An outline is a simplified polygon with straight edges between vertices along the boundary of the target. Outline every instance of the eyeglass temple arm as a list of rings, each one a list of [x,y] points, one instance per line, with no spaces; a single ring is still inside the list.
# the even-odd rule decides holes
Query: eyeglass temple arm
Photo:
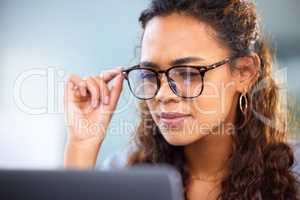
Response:
[[[232,57],[228,58],[224,60],[214,64],[208,66],[208,70],[214,69],[227,63],[231,63],[235,58],[236,60],[236,57]]]
[[[125,73],[129,73],[127,72],[133,69],[138,67],[140,65],[132,65],[134,66],[127,67],[123,67],[122,70],[123,74],[125,71]]]
[[[123,67],[122,68],[121,70],[123,75],[124,75],[125,79],[128,79],[128,72],[133,69],[136,68],[138,68],[138,65],[133,65],[135,66],[125,67],[127,68]]]

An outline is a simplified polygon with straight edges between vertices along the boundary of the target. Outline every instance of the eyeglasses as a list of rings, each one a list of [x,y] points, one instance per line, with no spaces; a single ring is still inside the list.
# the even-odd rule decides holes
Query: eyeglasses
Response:
[[[197,66],[185,66],[187,65],[173,66],[165,70],[160,70],[158,71],[154,69],[145,67],[141,67],[140,64],[131,67],[127,69],[122,70],[124,76],[128,83],[131,93],[137,98],[143,100],[148,100],[154,98],[158,92],[161,86],[161,82],[159,78],[159,74],[166,74],[168,84],[172,91],[178,96],[184,98],[194,98],[200,96],[203,90],[204,86],[204,75],[209,71],[225,64],[230,63],[236,58],[233,57],[231,58],[227,58],[219,62],[210,65],[204,66],[203,65]]]

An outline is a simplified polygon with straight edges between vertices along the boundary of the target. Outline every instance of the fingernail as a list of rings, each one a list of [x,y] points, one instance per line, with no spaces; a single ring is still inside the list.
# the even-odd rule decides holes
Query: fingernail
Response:
[[[104,99],[104,104],[109,104],[109,96],[105,96]]]

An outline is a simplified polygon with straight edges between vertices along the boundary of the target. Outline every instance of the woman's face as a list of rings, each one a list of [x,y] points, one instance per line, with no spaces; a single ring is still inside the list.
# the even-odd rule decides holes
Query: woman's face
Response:
[[[161,87],[156,96],[152,99],[146,101],[148,107],[155,122],[168,143],[174,145],[186,145],[194,142],[209,134],[218,127],[225,122],[231,122],[234,118],[236,103],[236,93],[235,80],[231,73],[229,65],[225,64],[206,73],[204,79],[204,88],[202,94],[198,97],[191,99],[185,99],[175,95],[169,86],[165,75],[160,77],[161,83]],[[184,63],[185,66],[192,65],[209,65],[220,61],[230,56],[229,49],[217,39],[213,30],[207,25],[194,18],[175,13],[164,17],[156,17],[150,20],[146,26],[142,42],[141,59],[141,63],[152,63],[157,65],[156,70],[165,70],[171,67],[171,62],[180,58],[195,57],[200,59]],[[165,118],[169,112],[185,114],[186,116],[172,120]],[[224,127],[213,134],[225,134]]]

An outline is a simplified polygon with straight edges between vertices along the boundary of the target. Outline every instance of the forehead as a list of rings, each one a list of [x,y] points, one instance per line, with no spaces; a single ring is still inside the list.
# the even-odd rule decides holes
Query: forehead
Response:
[[[221,57],[226,55],[226,50],[219,40],[217,39],[216,32],[207,24],[198,20],[193,17],[187,16],[180,14],[174,13],[167,16],[160,17],[155,17],[149,21],[145,29],[142,42],[141,56],[141,60],[154,61],[158,63],[164,64],[179,57],[197,56],[209,59],[219,55]]]

